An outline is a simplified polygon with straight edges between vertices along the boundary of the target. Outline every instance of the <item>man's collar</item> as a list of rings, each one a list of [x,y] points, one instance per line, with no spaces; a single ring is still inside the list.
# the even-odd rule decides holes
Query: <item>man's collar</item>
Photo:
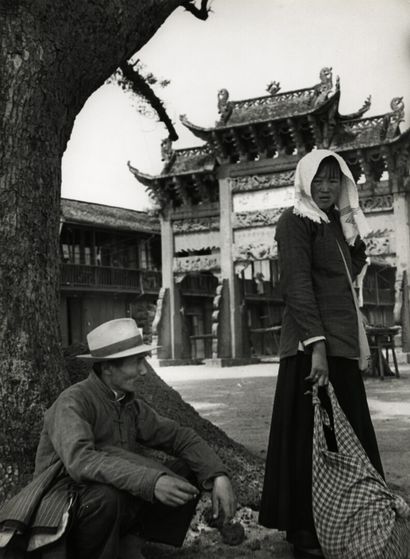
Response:
[[[118,397],[118,394],[102,381],[100,377],[93,371],[90,372],[89,378],[92,383],[98,391],[102,397],[107,398],[112,401],[122,402],[123,404],[129,403],[135,399],[135,393],[126,393],[123,395]]]
[[[119,402],[123,400],[126,396],[126,393],[120,393],[112,389],[111,389],[114,394],[115,400],[115,401]]]

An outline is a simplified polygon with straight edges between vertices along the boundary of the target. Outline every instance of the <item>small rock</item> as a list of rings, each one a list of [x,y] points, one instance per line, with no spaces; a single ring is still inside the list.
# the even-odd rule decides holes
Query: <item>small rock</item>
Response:
[[[235,546],[240,545],[244,541],[245,537],[245,532],[243,527],[240,523],[234,522],[225,523],[220,530],[223,542],[228,545]]]

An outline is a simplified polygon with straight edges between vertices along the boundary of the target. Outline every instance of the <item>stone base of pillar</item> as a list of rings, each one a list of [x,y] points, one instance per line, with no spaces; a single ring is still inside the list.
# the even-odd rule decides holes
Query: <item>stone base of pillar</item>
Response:
[[[251,364],[256,364],[261,362],[260,358],[254,357],[243,357],[239,358],[220,358],[204,359],[204,364],[210,367],[224,367],[243,366]]]
[[[397,348],[396,346],[395,350],[397,361],[399,365],[403,365],[410,364],[410,352],[403,352],[401,348]]]
[[[185,359],[158,359],[157,366],[161,367],[174,366],[196,365],[204,364],[202,359],[191,359],[187,358]]]

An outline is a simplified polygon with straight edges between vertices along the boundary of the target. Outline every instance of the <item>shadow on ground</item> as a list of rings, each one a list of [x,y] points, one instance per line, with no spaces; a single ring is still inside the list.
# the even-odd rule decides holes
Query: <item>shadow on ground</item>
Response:
[[[180,393],[184,400],[188,402],[204,417],[222,429],[234,440],[242,444],[258,456],[265,458],[276,380],[276,376],[229,378],[203,378],[203,373],[198,381],[193,374],[191,378],[180,380],[167,379],[168,383]],[[377,436],[387,481],[392,490],[400,494],[410,503],[410,477],[408,471],[410,460],[410,367],[402,368],[401,379],[387,378],[383,381],[377,378],[366,378],[365,382],[369,405]],[[218,530],[205,528],[201,521],[194,523],[183,549],[175,550],[168,547],[148,546],[145,551],[146,557],[150,559],[180,558],[185,559],[207,559],[212,557],[265,559],[280,558],[286,559],[293,557],[290,546],[285,542],[283,533],[273,530],[264,529],[257,524],[257,513],[248,509],[241,509],[238,514],[238,518],[245,528],[246,539],[239,547],[229,547],[223,543]]]

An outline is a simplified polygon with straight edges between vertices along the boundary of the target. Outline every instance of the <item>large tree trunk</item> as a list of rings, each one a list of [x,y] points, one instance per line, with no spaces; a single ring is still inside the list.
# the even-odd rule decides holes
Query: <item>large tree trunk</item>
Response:
[[[33,445],[37,444],[37,437],[33,435],[33,427],[38,425],[44,410],[68,382],[62,357],[58,321],[59,261],[58,235],[61,174],[61,160],[77,114],[87,99],[113,72],[120,64],[145,44],[179,4],[181,0],[0,0],[0,286],[0,503],[20,485],[25,473],[31,470]]]

